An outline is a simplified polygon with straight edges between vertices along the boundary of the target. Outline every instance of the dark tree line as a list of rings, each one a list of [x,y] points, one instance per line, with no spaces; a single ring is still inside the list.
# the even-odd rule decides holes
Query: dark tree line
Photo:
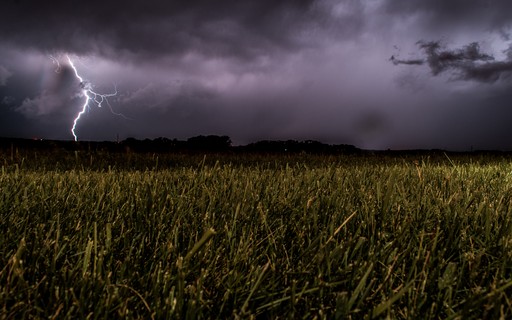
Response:
[[[438,155],[443,158],[453,155],[459,155],[463,154],[507,156],[512,155],[512,151],[484,150],[475,150],[463,152],[436,150],[363,150],[349,144],[327,144],[312,140],[299,141],[295,140],[263,140],[243,146],[233,146],[229,136],[201,135],[182,140],[161,137],[154,139],[142,139],[128,138],[119,142],[109,141],[74,141],[31,139],[9,138],[0,138],[0,152],[13,158],[17,154],[24,151],[49,152],[61,151],[66,152],[82,151],[91,152],[138,153],[181,153],[186,154],[215,153],[283,154],[316,154],[320,155],[357,154],[401,156],[409,155],[418,157]]]
[[[331,145],[312,140],[300,141],[293,140],[279,141],[263,140],[243,146],[233,146],[230,136],[206,135],[208,136],[200,135],[184,140],[172,139],[161,137],[154,139],[145,139],[141,140],[133,138],[128,138],[122,141],[117,142],[107,141],[102,142],[92,141],[79,141],[41,140],[20,139],[8,138],[0,138],[0,148],[4,150],[14,148],[48,150],[61,149],[71,151],[83,150],[88,151],[123,152],[151,152],[155,153],[176,152],[196,153],[201,152],[231,152],[254,153],[297,153],[320,154],[353,153],[360,151],[355,146],[342,144],[340,145]]]

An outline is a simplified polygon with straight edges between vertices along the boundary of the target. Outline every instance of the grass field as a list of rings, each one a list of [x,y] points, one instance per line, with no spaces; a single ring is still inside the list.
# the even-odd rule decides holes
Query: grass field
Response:
[[[343,156],[284,156],[210,155],[206,156],[81,153],[50,154],[6,151],[0,156],[0,318],[221,318],[360,318],[433,319],[512,318],[512,159],[504,157],[401,157],[361,155]]]

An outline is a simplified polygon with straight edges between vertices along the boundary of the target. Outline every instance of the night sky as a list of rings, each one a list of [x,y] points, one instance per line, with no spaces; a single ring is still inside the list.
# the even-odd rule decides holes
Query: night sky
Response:
[[[23,1],[5,0],[0,5],[0,136],[72,140],[71,127],[84,102],[82,88],[87,84],[97,93],[118,93],[99,109],[94,105],[82,116],[76,130],[79,140],[112,140],[133,137],[140,139],[163,137],[183,139],[198,135],[229,135],[236,145],[267,139],[318,140],[327,143],[344,143],[370,149],[442,148],[452,150],[489,149],[512,150],[512,0],[434,0],[300,1],[296,0],[212,1]],[[68,55],[85,81],[81,84],[68,61]]]

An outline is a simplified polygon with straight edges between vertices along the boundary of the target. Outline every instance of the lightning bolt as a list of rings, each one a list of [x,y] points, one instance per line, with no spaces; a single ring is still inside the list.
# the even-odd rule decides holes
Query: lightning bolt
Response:
[[[101,94],[93,90],[92,84],[88,81],[83,79],[80,75],[76,67],[70,57],[66,55],[69,64],[73,70],[76,77],[80,82],[81,94],[85,99],[84,103],[81,109],[77,115],[74,119],[73,124],[71,131],[75,141],[78,141],[76,130],[77,125],[81,117],[90,107],[91,103],[101,108],[103,103],[106,103],[109,107],[111,112],[116,115],[121,116],[127,119],[123,114],[114,112],[114,111],[108,100],[109,97],[117,96],[117,88],[114,84],[114,92],[105,94]],[[55,63],[56,59],[52,59]],[[57,60],[58,67],[60,67]]]

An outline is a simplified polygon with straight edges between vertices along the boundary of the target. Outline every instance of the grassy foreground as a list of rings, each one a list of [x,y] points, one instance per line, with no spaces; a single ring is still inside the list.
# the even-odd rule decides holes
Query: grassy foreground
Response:
[[[72,154],[65,168],[49,158],[17,161],[6,156],[0,174],[0,318],[238,318],[258,317],[311,318],[410,318],[433,319],[512,318],[512,161],[506,159],[475,162],[469,159],[431,161],[427,160],[353,157],[349,159],[319,158],[247,161],[242,165],[235,161],[205,161],[201,157],[186,165],[159,162],[154,156],[147,156],[145,169],[127,169],[120,165],[109,167],[109,161],[86,156],[83,164]],[[28,165],[29,161],[45,163],[44,168]]]

